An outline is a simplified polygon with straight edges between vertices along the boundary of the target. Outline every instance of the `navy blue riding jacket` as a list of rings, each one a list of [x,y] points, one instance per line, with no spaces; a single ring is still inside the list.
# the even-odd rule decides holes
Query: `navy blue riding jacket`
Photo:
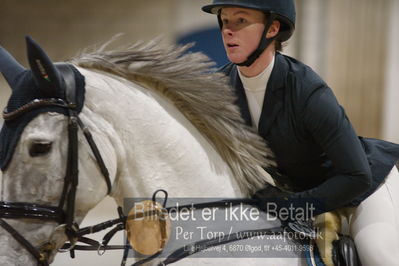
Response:
[[[268,82],[258,129],[259,133],[267,142],[274,153],[279,172],[288,177],[295,192],[291,197],[296,198],[318,199],[322,201],[324,206],[320,213],[344,206],[355,206],[368,196],[373,193],[388,174],[399,158],[399,145],[376,139],[358,137],[355,132],[344,110],[337,101],[332,91],[324,81],[309,67],[290,57],[276,53],[274,67]],[[237,104],[246,123],[251,126],[251,119],[245,92],[235,65],[231,63],[220,69],[228,76],[238,98]]]

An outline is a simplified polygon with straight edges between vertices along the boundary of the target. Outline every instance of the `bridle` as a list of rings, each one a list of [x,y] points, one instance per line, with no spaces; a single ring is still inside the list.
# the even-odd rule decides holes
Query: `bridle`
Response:
[[[62,194],[58,206],[54,206],[40,205],[32,203],[18,202],[0,202],[0,226],[8,232],[38,261],[39,265],[49,265],[48,259],[48,255],[54,248],[54,243],[45,243],[40,248],[36,248],[10,225],[2,218],[13,219],[24,219],[24,218],[54,221],[60,224],[69,240],[71,244],[70,250],[76,241],[79,228],[74,218],[76,193],[78,184],[78,130],[80,127],[96,159],[98,165],[105,180],[109,194],[112,188],[111,182],[107,168],[89,130],[80,119],[76,110],[76,94],[75,75],[71,66],[64,63],[58,63],[57,67],[63,77],[65,84],[65,100],[61,99],[37,99],[23,106],[12,112],[3,111],[3,117],[5,121],[14,119],[34,109],[42,107],[55,106],[64,108],[68,110],[68,150],[67,165]]]

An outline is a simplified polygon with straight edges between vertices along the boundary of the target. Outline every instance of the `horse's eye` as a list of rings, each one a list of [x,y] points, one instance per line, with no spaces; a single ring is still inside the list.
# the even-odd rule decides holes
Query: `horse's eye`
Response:
[[[32,143],[29,149],[29,153],[31,157],[34,157],[46,155],[50,151],[52,146],[52,142],[35,142],[37,143]]]

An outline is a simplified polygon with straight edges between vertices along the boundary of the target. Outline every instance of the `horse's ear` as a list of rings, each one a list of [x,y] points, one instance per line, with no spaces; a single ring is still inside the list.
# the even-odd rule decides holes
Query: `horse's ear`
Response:
[[[54,65],[51,60],[43,50],[30,36],[26,36],[27,50],[29,63],[35,80],[38,86],[42,89],[44,93],[50,96],[54,95],[61,87],[61,80],[60,75],[58,71]]]
[[[14,57],[9,53],[4,48],[0,46],[0,71],[3,75],[10,86],[12,88],[16,87],[14,85],[17,80],[17,78],[22,72],[26,71],[26,69],[16,61]]]

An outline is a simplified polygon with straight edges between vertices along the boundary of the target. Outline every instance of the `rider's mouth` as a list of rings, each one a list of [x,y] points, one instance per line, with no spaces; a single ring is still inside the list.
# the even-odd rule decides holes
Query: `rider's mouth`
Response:
[[[233,51],[240,46],[236,44],[227,44],[227,48],[225,48],[229,51]]]

